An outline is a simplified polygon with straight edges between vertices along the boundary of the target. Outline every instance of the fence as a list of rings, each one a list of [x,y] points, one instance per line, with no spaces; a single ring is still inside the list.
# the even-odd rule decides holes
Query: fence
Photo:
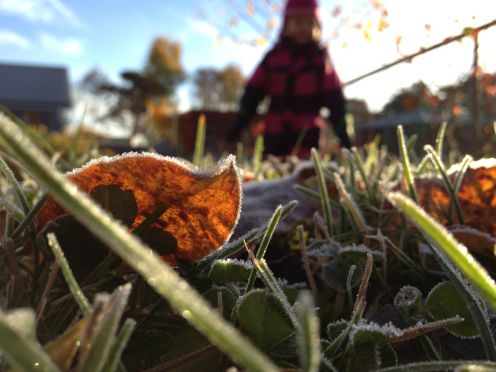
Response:
[[[472,64],[470,70],[470,76],[464,89],[468,91],[470,101],[468,105],[468,114],[460,115],[453,120],[458,125],[456,137],[461,139],[462,143],[468,139],[474,138],[473,133],[477,134],[478,139],[482,139],[489,128],[482,123],[492,123],[496,118],[495,113],[488,113],[484,117],[480,114],[485,112],[481,104],[481,93],[479,77],[479,33],[496,26],[496,20],[494,20],[475,28],[468,28],[458,35],[448,37],[437,43],[422,49],[415,53],[407,55],[348,81],[343,84],[347,87],[386,71],[400,64],[412,62],[415,58],[469,37],[473,38],[473,49]],[[410,128],[411,132],[419,131],[420,141],[424,143],[432,139],[440,122],[448,118],[421,110],[416,112],[408,113],[394,117],[385,117],[355,126],[358,144],[369,141],[377,133],[382,134],[382,142],[394,149],[396,145],[395,140],[395,126],[400,123]],[[431,124],[426,128],[419,124]],[[462,147],[471,147],[468,143]]]

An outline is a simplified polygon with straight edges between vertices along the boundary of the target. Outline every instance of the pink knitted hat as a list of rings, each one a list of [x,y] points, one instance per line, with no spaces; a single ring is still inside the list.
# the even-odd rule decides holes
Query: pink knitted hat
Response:
[[[284,15],[285,20],[289,16],[296,15],[300,15],[307,14],[314,15],[319,20],[318,9],[318,5],[317,0],[287,0]]]

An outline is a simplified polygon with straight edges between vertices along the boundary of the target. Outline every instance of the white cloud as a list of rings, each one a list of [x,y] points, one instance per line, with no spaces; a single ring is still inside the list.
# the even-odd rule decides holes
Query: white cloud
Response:
[[[0,45],[11,45],[16,46],[22,49],[26,49],[32,44],[26,38],[12,31],[7,30],[3,29],[0,29]]]
[[[52,35],[48,34],[41,34],[39,37],[41,44],[45,49],[57,52],[65,55],[72,56],[78,56],[84,54],[84,47],[81,41],[77,39],[73,38],[58,38]]]
[[[198,20],[194,20],[191,26],[193,30],[194,30],[198,33],[208,37],[216,38],[218,35],[218,30],[212,25],[206,22]]]
[[[31,21],[39,21],[47,23],[52,23],[62,19],[70,23],[73,27],[82,28],[83,24],[73,10],[63,4],[61,0],[0,0],[0,14],[2,13],[16,15]]]

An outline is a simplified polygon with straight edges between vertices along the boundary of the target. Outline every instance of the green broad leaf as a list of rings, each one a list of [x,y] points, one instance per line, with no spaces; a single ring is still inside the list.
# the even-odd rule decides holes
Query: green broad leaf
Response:
[[[122,189],[116,185],[98,185],[90,193],[90,195],[100,206],[111,214],[116,219],[121,221],[126,227],[131,227],[138,213],[138,207],[132,191]]]
[[[391,335],[396,333],[396,329],[389,326],[383,326],[364,324],[362,325],[353,326],[350,335],[350,341],[354,346],[366,344],[371,343],[378,343],[386,341]]]
[[[234,259],[221,259],[223,260],[218,260],[213,263],[209,275],[210,279],[214,282],[220,283],[241,282],[245,282],[248,278],[250,274],[252,267],[251,262]]]
[[[441,320],[453,317],[457,315],[465,319],[461,322],[447,327],[445,328],[457,336],[468,337],[474,337],[480,335],[471,314],[467,307],[465,302],[455,287],[451,282],[441,282],[432,289],[427,298],[426,305],[427,310],[434,320]]]
[[[274,294],[261,290],[256,289],[251,291],[240,299],[235,309],[240,329],[245,334],[258,346],[263,350],[267,351],[295,333],[295,328],[281,301]]]
[[[329,323],[327,327],[327,333],[328,339],[332,341],[338,337],[348,326],[348,321],[344,320],[339,320],[332,323]]]
[[[172,234],[167,231],[155,227],[151,227],[143,232],[140,237],[142,241],[155,251],[159,255],[163,256],[164,255],[172,254],[176,252],[178,248],[178,243],[176,239]]]
[[[296,283],[288,284],[283,280],[282,280],[277,284],[279,284],[283,292],[287,299],[287,300],[290,304],[294,304],[297,299],[299,294],[302,290],[306,289],[306,284],[302,283]]]
[[[402,287],[398,292],[394,299],[394,304],[399,313],[408,319],[418,314],[422,309],[422,292],[418,288],[411,286],[407,285]]]
[[[327,285],[341,293],[346,293],[347,289],[347,284],[348,274],[352,265],[356,265],[356,268],[351,278],[350,285],[351,283],[351,289],[357,287],[360,283],[364,271],[366,256],[362,255],[355,256],[339,255],[327,263],[322,269],[322,279]]]
[[[161,365],[171,371],[178,372],[216,372],[222,369],[222,359],[218,350],[210,344],[207,338],[194,328],[189,325],[177,335],[175,344],[166,355],[161,358],[163,361]]]
[[[307,248],[309,258],[310,257],[333,257],[337,255],[340,251],[340,247],[335,243],[330,243],[326,241],[319,240],[311,243]]]
[[[379,368],[381,362],[380,357],[379,349],[377,343],[371,342],[354,346],[351,351],[347,371],[352,372],[362,372],[375,370]]]
[[[398,361],[397,355],[395,351],[391,346],[391,345],[388,344],[383,346],[379,347],[380,362],[380,366],[385,368],[389,367],[393,367],[397,365]]]
[[[293,335],[285,339],[281,342],[275,346],[269,351],[269,355],[276,360],[291,360],[298,357],[299,353],[299,350],[297,341],[296,336]]]

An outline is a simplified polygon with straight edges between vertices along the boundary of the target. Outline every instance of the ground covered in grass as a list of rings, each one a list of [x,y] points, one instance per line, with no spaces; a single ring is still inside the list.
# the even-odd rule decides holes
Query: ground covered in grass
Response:
[[[246,157],[237,164],[222,162],[219,170],[206,173],[177,160],[156,166],[149,179],[164,178],[152,187],[145,176],[136,176],[136,169],[146,169],[144,160],[135,154],[133,166],[122,164],[118,171],[102,159],[82,173],[62,177],[60,172],[80,167],[89,157],[64,156],[45,163],[35,146],[26,147],[33,139],[18,125],[1,116],[2,179],[0,298],[3,310],[0,317],[0,344],[3,367],[33,368],[42,365],[46,370],[219,371],[231,368],[261,370],[280,368],[309,371],[444,370],[471,363],[495,368],[496,354],[492,320],[496,302],[496,287],[489,277],[494,277],[496,165],[494,160],[475,161],[469,156],[454,159],[443,146],[443,126],[434,147],[426,146],[424,154],[415,152],[414,138],[406,138],[398,127],[399,157],[377,142],[330,157],[313,152],[310,160]],[[80,192],[73,189],[67,178],[78,184]],[[89,195],[100,207],[94,206],[83,194]],[[121,222],[118,226],[102,209]],[[194,156],[205,165],[205,156]]]

